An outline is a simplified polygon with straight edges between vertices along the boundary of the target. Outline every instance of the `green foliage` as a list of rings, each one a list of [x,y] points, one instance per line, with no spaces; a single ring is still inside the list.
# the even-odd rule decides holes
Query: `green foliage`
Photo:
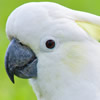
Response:
[[[16,82],[16,84],[14,85],[11,83],[6,73],[4,66],[4,58],[6,49],[9,43],[9,42],[6,36],[5,29],[6,21],[9,15],[14,9],[22,4],[26,3],[27,2],[31,2],[48,1],[56,2],[58,3],[73,9],[84,11],[92,13],[99,15],[100,15],[100,0],[0,0],[0,100],[36,100],[36,98],[35,94],[34,94],[31,86],[30,86],[28,81],[23,79],[15,78]]]

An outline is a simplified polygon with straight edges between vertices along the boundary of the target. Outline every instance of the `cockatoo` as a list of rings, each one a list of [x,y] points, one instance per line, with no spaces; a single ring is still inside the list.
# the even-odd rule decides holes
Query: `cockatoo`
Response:
[[[34,91],[35,91],[38,100],[100,100],[100,43],[96,40],[100,39],[99,33],[100,35],[100,16],[98,16],[91,14],[79,11],[75,11],[55,3],[47,2],[32,2],[23,5],[14,10],[9,17],[7,21],[6,27],[6,31],[7,35],[11,42],[8,47],[5,58],[5,64],[6,70],[13,83],[14,81],[14,75],[19,76],[17,77],[29,79]]]

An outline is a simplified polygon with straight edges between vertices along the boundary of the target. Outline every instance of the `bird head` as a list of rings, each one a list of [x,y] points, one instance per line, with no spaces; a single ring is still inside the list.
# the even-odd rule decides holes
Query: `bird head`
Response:
[[[67,85],[73,81],[79,73],[83,73],[82,65],[83,66],[86,64],[87,60],[84,55],[86,51],[84,44],[84,42],[89,41],[94,41],[96,40],[92,38],[92,36],[96,38],[98,40],[100,39],[98,36],[93,34],[94,31],[97,35],[100,29],[99,24],[100,26],[100,17],[98,16],[82,12],[72,10],[55,3],[46,2],[42,2],[38,3],[34,2],[35,3],[28,3],[21,6],[17,8],[12,12],[7,21],[6,28],[6,32],[8,37],[10,41],[10,43],[7,50],[5,58],[5,64],[6,70],[10,78],[14,83],[14,75],[18,76],[19,77],[28,79],[30,78],[34,80],[34,84],[38,84],[40,83],[42,87],[46,87],[49,83],[56,88],[57,88],[57,83],[59,87],[62,82],[64,83],[64,79],[68,80],[65,82]],[[50,91],[50,86],[49,89]]]

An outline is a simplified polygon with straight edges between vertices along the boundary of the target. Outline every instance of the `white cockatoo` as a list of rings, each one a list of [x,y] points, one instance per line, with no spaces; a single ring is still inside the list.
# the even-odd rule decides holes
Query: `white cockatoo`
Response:
[[[35,92],[38,100],[100,100],[100,45],[98,41],[96,41],[100,39],[99,33],[100,35],[100,16],[95,15],[83,12],[72,10],[58,4],[49,2],[32,2],[23,5],[14,10],[9,17],[7,21],[6,28],[6,32],[8,37],[11,41],[6,53],[5,60],[5,64],[6,70],[13,83],[14,81],[14,75],[18,76],[18,77],[30,79],[30,83],[32,84],[33,89]]]

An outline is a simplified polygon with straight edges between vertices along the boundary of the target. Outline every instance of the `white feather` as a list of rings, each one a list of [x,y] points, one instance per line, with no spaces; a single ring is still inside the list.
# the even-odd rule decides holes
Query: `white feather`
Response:
[[[90,37],[85,30],[84,30],[79,26],[77,25],[76,21],[85,21],[94,24],[100,25],[100,17],[98,16],[83,12],[75,11],[67,8],[55,3],[46,2],[42,2],[38,3],[34,2],[35,3],[31,3],[25,4],[19,7],[9,16],[6,27],[6,31],[9,38],[10,40],[14,37],[18,39],[24,44],[30,47],[36,54],[38,58],[38,66],[37,64],[38,72],[38,77],[35,79],[30,79],[32,85],[35,92],[37,96],[38,100],[100,100],[100,44],[95,40]],[[46,37],[50,38],[54,38],[57,42],[57,47],[50,51],[50,50],[41,49],[40,45],[41,41],[45,41]]]

